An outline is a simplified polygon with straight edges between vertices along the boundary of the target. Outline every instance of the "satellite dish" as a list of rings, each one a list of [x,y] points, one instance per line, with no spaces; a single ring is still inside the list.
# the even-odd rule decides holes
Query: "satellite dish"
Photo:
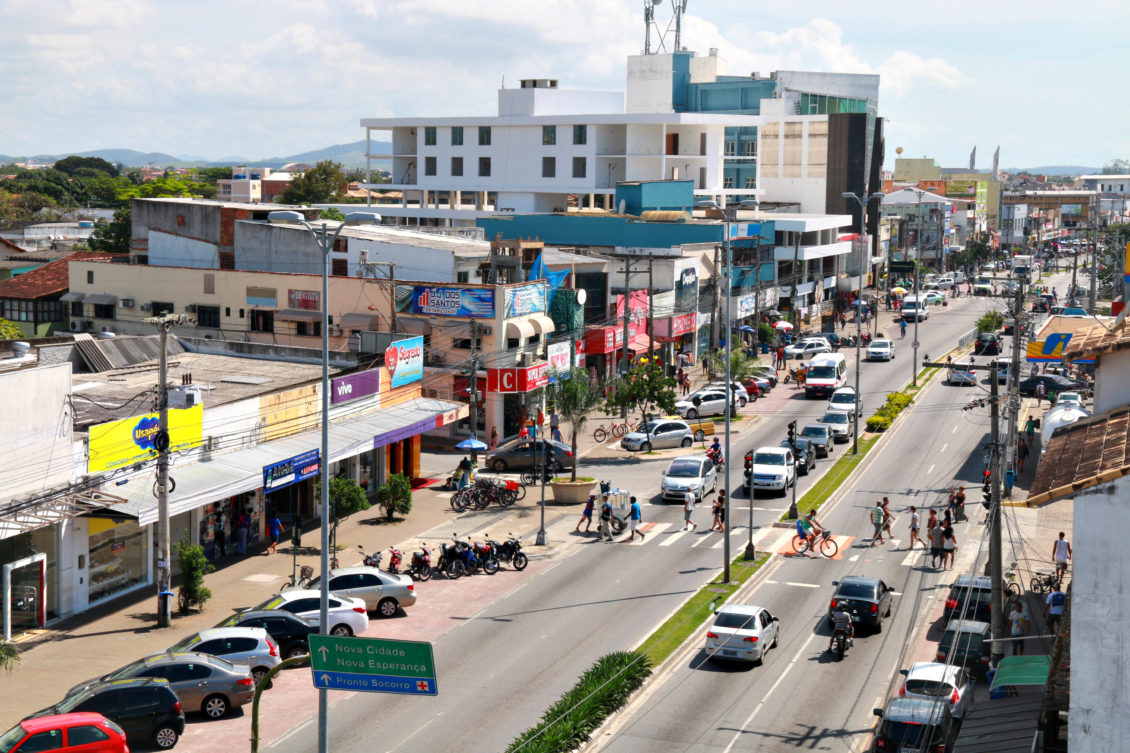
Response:
[[[577,303],[582,305],[586,302],[587,298],[587,293],[585,289],[579,289],[575,291],[575,299]]]

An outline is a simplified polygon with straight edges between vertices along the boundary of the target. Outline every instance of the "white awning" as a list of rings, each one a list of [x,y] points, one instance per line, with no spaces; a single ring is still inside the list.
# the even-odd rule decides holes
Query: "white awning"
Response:
[[[81,292],[71,291],[61,296],[59,300],[62,302],[80,302],[84,300],[85,294]]]
[[[278,440],[260,444],[254,447],[216,455],[208,460],[175,464],[169,469],[177,487],[169,495],[170,515],[180,514],[217,500],[262,488],[264,467],[320,447],[320,429],[315,429]],[[430,418],[445,423],[455,421],[469,409],[466,405],[427,398],[417,398],[396,406],[329,424],[329,462],[335,462],[374,448],[375,437],[427,422]],[[142,526],[157,521],[157,501],[152,492],[152,471],[132,477],[125,485],[112,487],[113,493],[124,498],[125,502],[112,506],[108,510],[137,518]]]
[[[518,319],[508,320],[506,324],[506,334],[507,338],[521,338],[523,341],[536,334],[536,329],[534,323],[528,318],[524,319]]]
[[[550,317],[543,314],[537,314],[529,317],[529,320],[533,325],[536,331],[541,334],[549,334],[555,331],[555,325],[553,321]]]

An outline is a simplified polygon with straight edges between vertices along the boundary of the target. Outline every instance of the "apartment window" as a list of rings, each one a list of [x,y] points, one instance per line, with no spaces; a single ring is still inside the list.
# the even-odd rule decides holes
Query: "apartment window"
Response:
[[[467,271],[457,271],[457,283],[469,283],[470,279],[470,273]]]
[[[542,178],[556,178],[556,157],[542,157]]]
[[[198,306],[196,315],[197,321],[199,327],[214,328],[219,328],[221,320],[220,317],[220,306]]]
[[[255,309],[250,312],[250,329],[254,332],[274,333],[273,311]]]
[[[551,125],[543,126],[542,141],[542,145],[556,145],[556,126]]]
[[[463,176],[463,157],[451,157],[451,175],[455,177],[459,177]]]
[[[228,317],[232,316],[231,315],[231,308],[229,307],[225,307],[225,311],[224,315]]]
[[[744,145],[744,152],[745,156],[750,156],[752,157],[757,156],[757,141],[747,141]]]
[[[744,187],[747,189],[756,189],[756,177],[746,177]]]
[[[425,176],[435,176],[436,174],[437,158],[433,156],[427,156],[425,159]]]
[[[725,176],[723,179],[723,189],[732,189],[734,186],[734,180],[732,176]]]
[[[451,342],[451,348],[461,350],[470,350],[471,346],[471,338],[453,338]],[[476,350],[480,350],[482,347],[482,337],[480,336],[476,341]]]
[[[116,308],[114,304],[94,304],[94,318],[115,320]],[[23,321],[28,321],[28,318],[25,316],[20,319]]]
[[[320,337],[321,333],[321,322],[308,322],[300,321],[295,323],[296,325],[295,335],[299,336]]]
[[[76,318],[80,318],[84,316],[84,303],[75,301],[71,303],[71,316]]]
[[[153,301],[151,304],[151,316],[160,316],[164,314],[170,314],[174,313],[174,304],[170,302],[163,302]]]
[[[332,258],[331,261],[332,269],[331,274],[334,276],[349,276],[348,263],[348,259],[344,258]]]
[[[219,254],[219,264],[221,270],[235,270],[235,265],[234,252],[225,252],[221,251]]]
[[[88,270],[86,274],[86,278],[87,284],[94,284],[94,274],[93,270]]]
[[[724,156],[735,156],[735,142],[730,140],[724,141]]]
[[[491,126],[478,126],[478,142],[480,146],[491,146]]]
[[[437,130],[435,126],[424,127],[424,142],[426,146],[435,146],[437,142]]]
[[[573,178],[586,178],[586,165],[587,161],[585,157],[573,157],[573,167],[572,172]]]
[[[463,126],[456,126],[451,128],[451,146],[462,146],[464,142]]]
[[[215,275],[211,273],[207,273],[203,275],[203,290],[204,294],[215,294]]]
[[[587,125],[573,125],[573,145],[582,145],[587,144]]]
[[[489,177],[491,174],[491,157],[479,157],[479,166],[478,175],[481,177]]]

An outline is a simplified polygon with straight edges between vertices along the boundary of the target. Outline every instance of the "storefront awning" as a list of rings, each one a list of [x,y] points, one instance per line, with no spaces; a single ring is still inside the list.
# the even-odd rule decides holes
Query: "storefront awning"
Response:
[[[284,309],[275,311],[274,317],[276,321],[306,322],[313,323],[321,322],[322,318],[322,312],[318,311],[299,309]]]
[[[0,540],[61,522],[68,519],[105,510],[125,501],[123,497],[98,490],[86,489],[72,492],[60,491],[55,495],[49,490],[21,499],[12,499],[0,507]]]
[[[342,316],[338,323],[343,330],[350,331],[380,331],[380,317],[375,313],[347,313]]]
[[[1039,685],[1046,685],[1050,669],[1050,658],[1046,656],[1012,656],[1002,658],[992,681],[991,689],[995,689],[1001,686]]]
[[[544,334],[549,334],[555,331],[555,324],[551,318],[543,314],[536,314],[528,318],[533,325],[537,333]]]
[[[169,472],[177,487],[170,493],[170,515],[180,514],[214,501],[261,488],[263,483],[263,467],[320,447],[320,429],[315,429],[253,447],[216,455],[210,459],[173,465]],[[375,437],[391,435],[408,427],[420,429],[416,433],[436,427],[438,421],[456,420],[468,411],[468,405],[426,398],[417,398],[396,406],[329,424],[329,462],[335,462],[373,449]],[[110,507],[108,511],[136,517],[142,526],[157,521],[157,501],[152,492],[152,471],[132,477],[126,485],[113,487],[114,493],[124,498],[124,502]]]
[[[523,341],[535,335],[537,331],[533,322],[528,319],[516,319],[514,320],[508,320],[506,326],[506,332],[507,338],[519,338]]]
[[[432,332],[432,324],[425,319],[412,318],[403,316],[397,318],[395,330],[398,332],[424,336],[429,336]]]
[[[118,301],[118,297],[116,295],[108,294],[93,294],[86,296],[85,301],[87,303],[98,305],[116,305]]]
[[[653,346],[649,337],[645,334],[638,334],[630,340],[628,347],[633,352],[643,352],[651,350]]]
[[[85,298],[85,294],[81,292],[73,291],[61,296],[59,300],[62,302],[82,302]]]

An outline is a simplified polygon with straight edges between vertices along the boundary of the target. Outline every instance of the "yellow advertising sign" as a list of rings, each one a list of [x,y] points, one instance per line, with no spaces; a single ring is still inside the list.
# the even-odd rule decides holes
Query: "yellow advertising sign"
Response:
[[[1029,341],[1026,345],[1026,362],[1059,363],[1063,361],[1064,350],[1071,338],[1073,333],[1050,333],[1045,340],[1037,341]],[[1072,363],[1094,363],[1094,358],[1087,359],[1074,359]]]
[[[158,453],[155,447],[155,440],[159,427],[158,414],[152,413],[91,426],[89,430],[89,474],[114,470],[157,457]],[[198,405],[192,408],[168,410],[169,418],[170,452],[188,449],[202,444],[202,429],[203,405]]]

